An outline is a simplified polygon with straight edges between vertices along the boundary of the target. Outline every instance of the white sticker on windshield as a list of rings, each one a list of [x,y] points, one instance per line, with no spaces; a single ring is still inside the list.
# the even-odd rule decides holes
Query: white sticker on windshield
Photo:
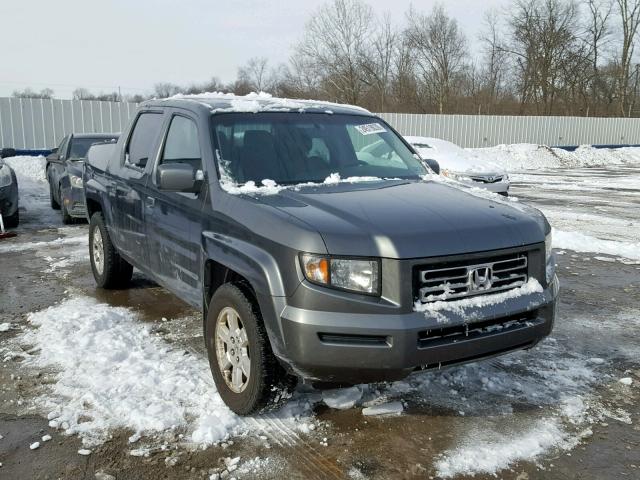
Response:
[[[368,135],[388,132],[381,124],[377,123],[373,123],[369,124],[356,125],[355,128],[363,135]]]

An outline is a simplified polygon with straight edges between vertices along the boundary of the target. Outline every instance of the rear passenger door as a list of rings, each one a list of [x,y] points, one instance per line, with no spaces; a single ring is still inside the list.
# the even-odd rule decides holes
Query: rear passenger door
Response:
[[[144,269],[149,269],[149,254],[146,236],[147,232],[145,224],[145,204],[153,200],[148,197],[147,184],[150,170],[154,162],[165,119],[163,112],[159,111],[141,111],[138,116],[132,129],[129,134],[117,172],[113,176],[113,182],[110,186],[109,194],[113,210],[112,215],[113,222],[116,227],[116,244],[120,251]]]
[[[162,143],[149,186],[155,200],[154,204],[147,204],[147,217],[149,248],[152,256],[151,264],[155,274],[175,293],[184,300],[193,305],[201,305],[200,271],[202,263],[200,238],[201,234],[201,214],[207,190],[205,183],[199,193],[168,192],[159,189],[156,172],[158,166],[170,163],[182,163],[191,165],[194,169],[202,171],[202,147],[200,143],[203,138],[199,131],[197,122],[191,117],[182,113],[176,113],[171,116],[170,122]]]

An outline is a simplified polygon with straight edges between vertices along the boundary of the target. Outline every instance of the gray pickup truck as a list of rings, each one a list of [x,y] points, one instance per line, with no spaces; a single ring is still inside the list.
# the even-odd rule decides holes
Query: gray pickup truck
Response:
[[[400,379],[417,370],[438,368],[532,347],[552,331],[558,287],[550,241],[550,226],[540,211],[440,179],[390,125],[363,109],[319,102],[283,100],[263,96],[204,95],[145,102],[116,145],[91,147],[84,174],[91,266],[99,288],[126,288],[134,267],[203,313],[204,335],[212,373],[221,398],[237,414],[248,414],[276,406],[300,378],[319,385],[352,384]],[[381,140],[390,146],[379,157],[366,147]]]

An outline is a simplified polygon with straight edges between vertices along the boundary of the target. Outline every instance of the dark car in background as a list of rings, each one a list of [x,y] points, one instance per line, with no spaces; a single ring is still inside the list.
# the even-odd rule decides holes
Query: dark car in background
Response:
[[[14,228],[18,226],[19,222],[18,197],[18,186],[16,176],[14,171],[9,165],[4,162],[4,158],[15,156],[16,152],[11,148],[3,148],[0,152],[0,214],[2,215],[5,228]]]
[[[52,153],[47,157],[46,170],[50,191],[50,200],[52,209],[61,209],[63,223],[67,224],[72,223],[74,219],[85,219],[86,213],[82,183],[82,177],[83,165],[90,147],[95,144],[108,143],[115,143],[120,135],[109,133],[104,134],[92,133],[70,134],[65,136],[57,148],[53,149]]]

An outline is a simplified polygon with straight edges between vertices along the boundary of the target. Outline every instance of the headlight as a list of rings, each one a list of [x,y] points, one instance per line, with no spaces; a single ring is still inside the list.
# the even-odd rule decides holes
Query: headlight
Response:
[[[378,259],[334,258],[322,255],[306,254],[300,256],[302,269],[307,280],[314,283],[343,290],[378,296],[380,288],[380,263]]]
[[[70,175],[69,177],[71,186],[75,188],[82,188],[83,186],[83,182],[82,178],[74,175]]]
[[[5,165],[0,165],[0,187],[5,187],[11,184],[12,183],[12,179],[11,172],[8,167],[4,166]]]
[[[550,231],[545,237],[545,273],[547,284],[551,283],[553,279],[555,272],[555,260],[552,254],[552,232]]]
[[[551,257],[552,251],[552,231],[550,231],[545,237],[545,253],[546,263],[548,263]]]
[[[448,169],[443,169],[445,170],[441,170],[441,174],[453,180],[455,180],[459,182],[471,182],[472,180],[469,176],[461,173],[454,172]]]

